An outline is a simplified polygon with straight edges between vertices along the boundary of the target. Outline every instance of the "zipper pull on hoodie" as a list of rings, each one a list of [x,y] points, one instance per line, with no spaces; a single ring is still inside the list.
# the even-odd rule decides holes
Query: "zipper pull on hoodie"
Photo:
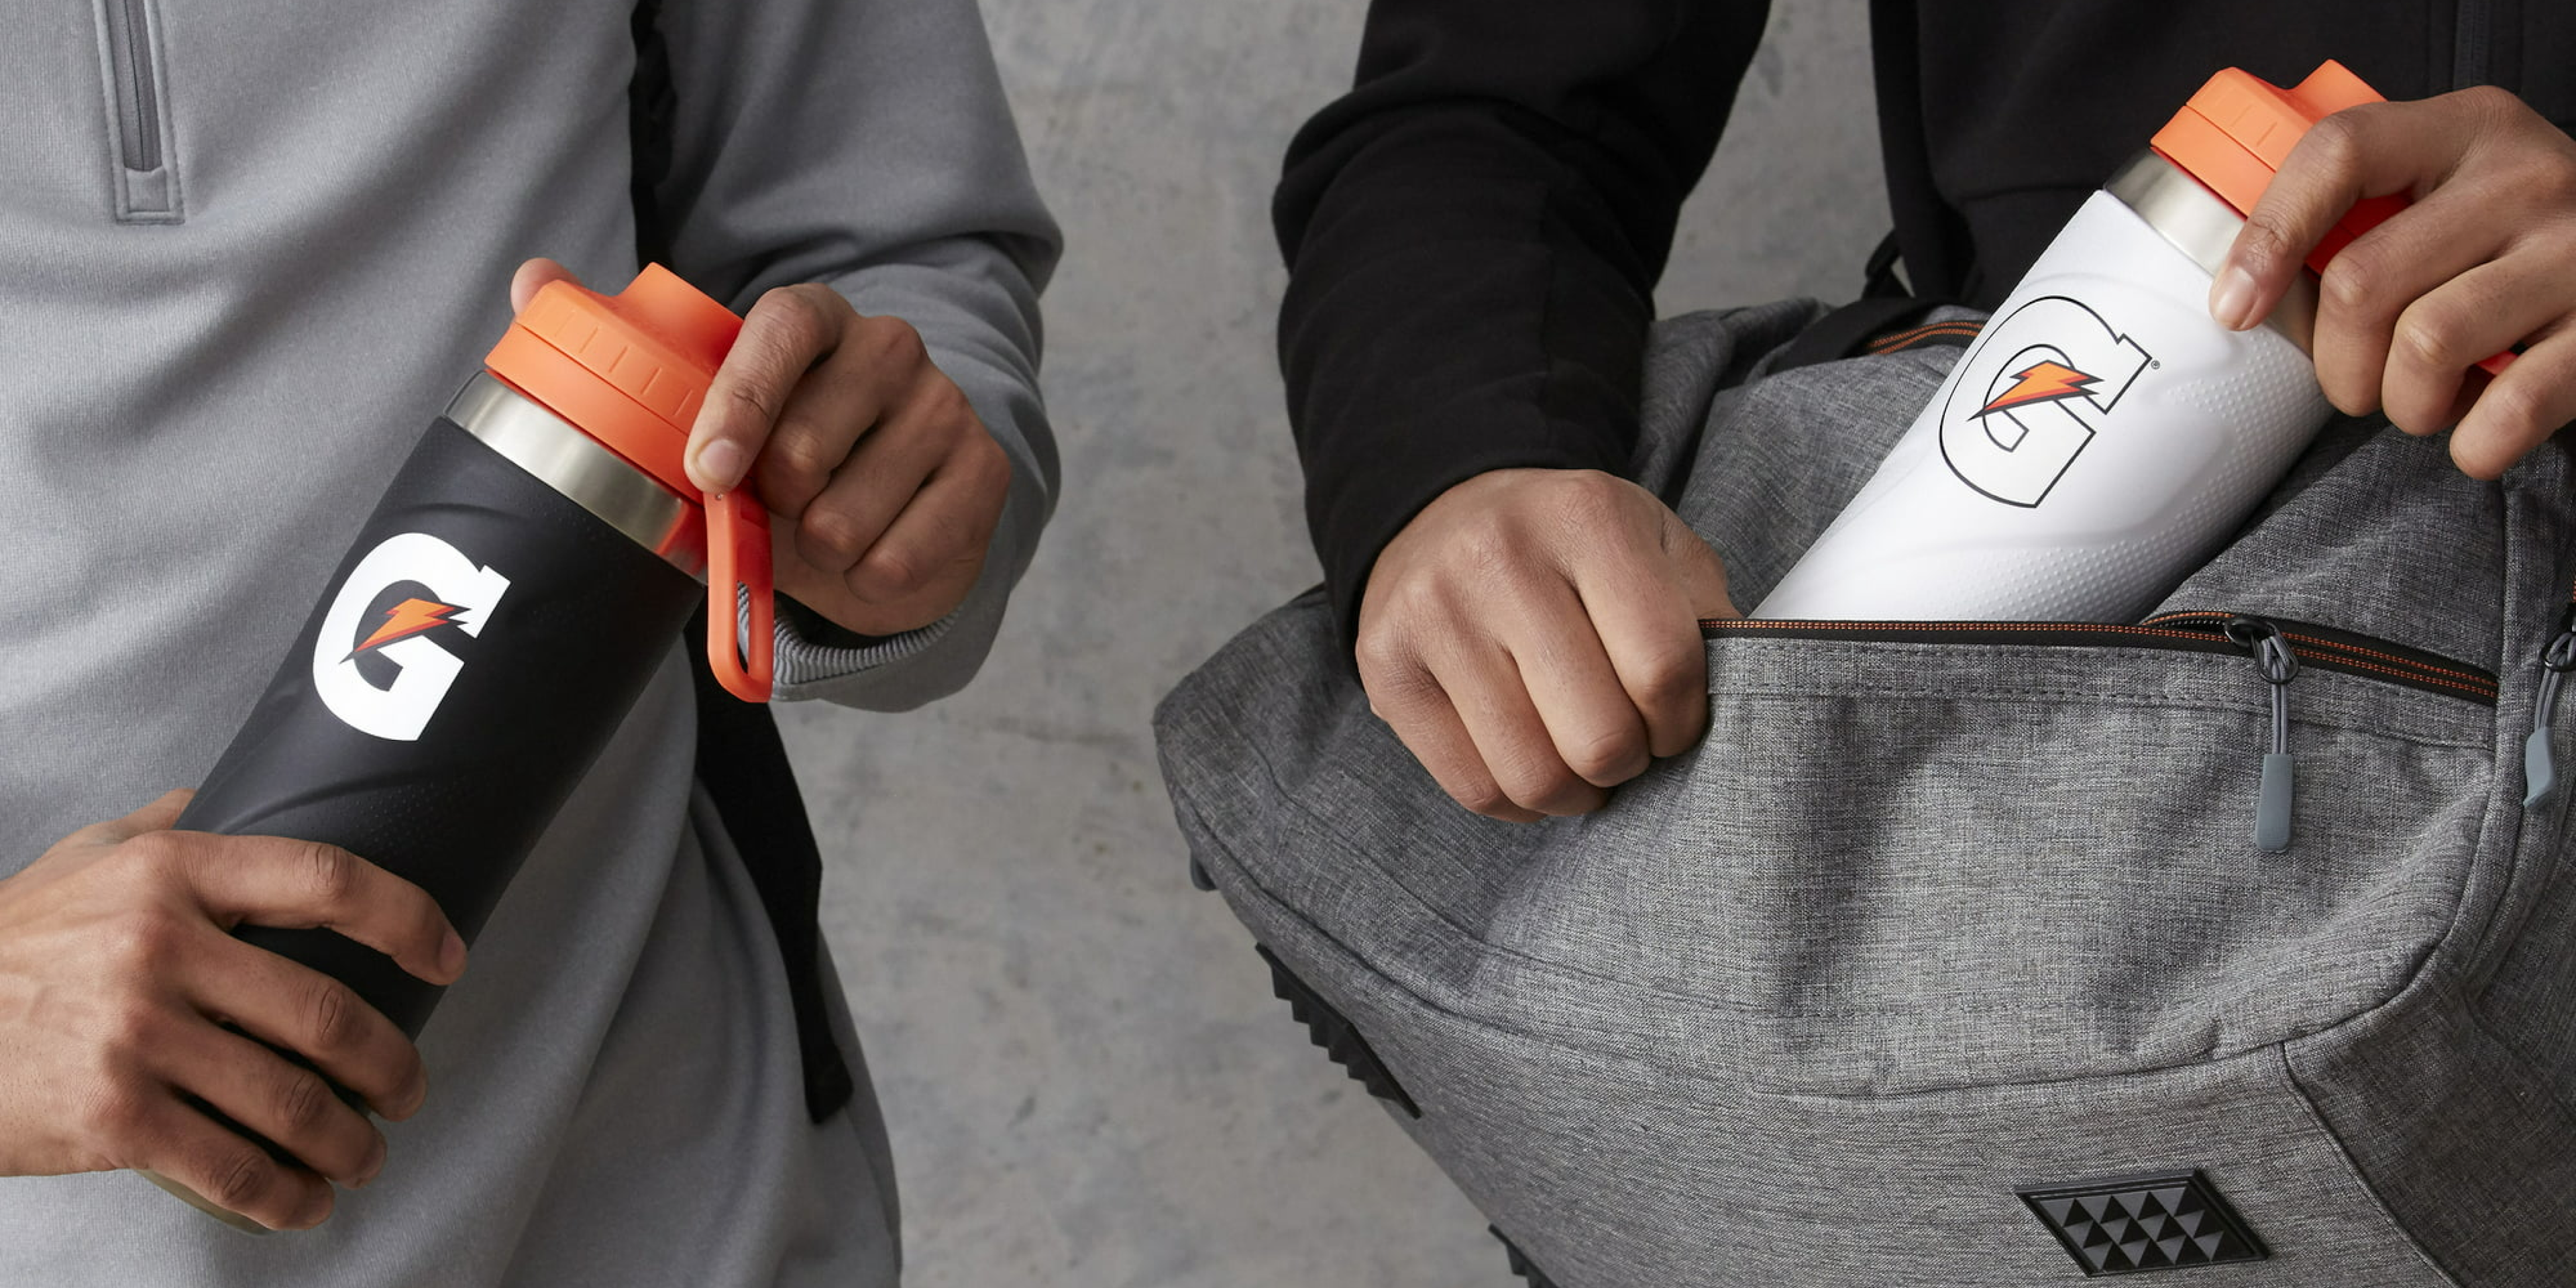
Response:
[[[2560,630],[2543,651],[2541,663],[2545,670],[2535,707],[2533,726],[2525,742],[2526,808],[2536,805],[2556,787],[2552,739],[2555,710],[2568,673],[2576,668],[2576,603],[2572,603],[2561,621]]]
[[[2224,628],[2228,638],[2251,649],[2271,693],[2271,735],[2269,749],[2263,758],[2255,831],[2257,847],[2271,853],[2287,850],[2291,837],[2295,767],[2288,745],[2287,685],[2298,671],[2298,661],[2277,627],[2262,619],[2240,616],[2230,619]]]

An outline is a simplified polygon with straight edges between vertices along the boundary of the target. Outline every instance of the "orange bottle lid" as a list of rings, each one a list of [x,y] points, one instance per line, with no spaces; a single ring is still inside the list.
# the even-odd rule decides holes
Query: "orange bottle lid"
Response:
[[[2327,60],[2295,87],[2277,87],[2237,68],[2224,69],[2211,78],[2152,140],[2153,150],[2214,192],[2241,216],[2250,213],[2297,142],[2323,117],[2355,106],[2386,101],[2378,92],[2337,61]],[[2393,193],[2358,200],[2321,238],[2304,262],[2321,275],[2330,261],[2361,236],[2408,206],[2406,195]],[[2501,374],[2518,350],[2508,350],[2475,364],[2490,374]]]
[[[2201,182],[2242,215],[2251,211],[2294,146],[2319,119],[2353,106],[2384,101],[2381,95],[2340,63],[2329,59],[2295,87],[2277,87],[2237,68],[2223,70],[2211,78],[2152,140],[2154,150]],[[2406,206],[2405,197],[2393,194],[2359,201],[2322,240],[2306,261],[2317,272],[2356,238]]]
[[[688,436],[714,377],[742,327],[742,318],[658,264],[647,264],[624,292],[609,297],[561,280],[546,284],[517,316],[485,360],[490,373],[587,433],[679,496],[705,507],[710,558],[709,662],[727,690],[748,701],[766,701],[771,687],[773,590],[766,516],[747,480],[725,497],[706,497],[687,477],[683,459]],[[747,589],[752,607],[748,658],[737,649],[738,596]]]

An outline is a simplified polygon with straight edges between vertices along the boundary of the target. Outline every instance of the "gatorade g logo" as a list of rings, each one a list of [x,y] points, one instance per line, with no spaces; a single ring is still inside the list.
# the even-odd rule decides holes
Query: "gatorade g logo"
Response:
[[[2032,300],[1986,330],[1944,406],[1940,426],[1941,451],[1954,473],[1975,490],[2000,502],[2036,507],[2090,441],[2100,423],[2153,358],[2082,303],[2067,297],[2049,296]]]
[[[464,666],[458,657],[426,634],[436,628],[450,625],[476,637],[511,583],[491,568],[480,568],[448,542],[416,531],[390,537],[365,556],[345,580],[324,618],[311,663],[315,690],[329,709],[351,728],[387,740],[416,741]],[[379,685],[361,671],[360,657],[370,653],[399,667],[389,686]],[[384,610],[369,612],[391,590],[408,583],[426,588],[436,599],[405,597]]]

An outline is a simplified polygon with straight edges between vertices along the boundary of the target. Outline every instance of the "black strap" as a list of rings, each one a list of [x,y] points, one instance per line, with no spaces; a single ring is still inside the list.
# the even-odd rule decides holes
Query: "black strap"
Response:
[[[666,40],[658,25],[661,0],[639,0],[631,16],[631,31],[635,48],[635,68],[629,88],[630,162],[630,201],[635,216],[638,263],[667,262],[669,232],[654,193],[671,171],[676,103]]]
[[[818,1123],[847,1105],[855,1083],[832,1030],[822,985],[818,904],[822,868],[819,850],[770,708],[733,698],[714,678],[706,660],[703,609],[687,632],[697,708],[696,772],[757,892],[775,934],[786,971],[799,1042],[808,1113]]]
[[[705,787],[762,903],[781,952],[798,1036],[807,1110],[818,1123],[850,1103],[855,1082],[831,1028],[822,974],[818,913],[821,857],[770,709],[735,699],[713,678],[705,653],[705,620],[703,608],[687,630],[697,710],[696,778]],[[658,25],[659,0],[640,0],[631,16],[637,67],[629,89],[632,185],[639,263],[666,260],[668,229],[653,194],[672,164],[671,130],[676,108],[666,43]]]
[[[1912,292],[1896,270],[1902,256],[1902,249],[1897,231],[1891,228],[1865,263],[1863,297],[1868,298],[1894,298],[1911,296]]]
[[[1975,242],[1964,219],[1944,201],[1933,175],[1921,74],[1920,0],[1870,0],[1871,38],[1876,113],[1891,213],[1912,292],[1930,299],[1969,300],[1978,298],[1983,276],[1975,262]]]
[[[1858,355],[1871,340],[1915,322],[1947,301],[1906,297],[1872,297],[1843,306],[1814,323],[1790,343],[1773,366],[1775,372]]]

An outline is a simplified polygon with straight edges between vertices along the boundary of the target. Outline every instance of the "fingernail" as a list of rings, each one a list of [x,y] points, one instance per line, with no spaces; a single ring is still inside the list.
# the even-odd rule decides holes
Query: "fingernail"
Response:
[[[452,979],[462,973],[467,958],[467,948],[459,933],[450,927],[439,951],[439,965],[442,972]]]
[[[696,460],[698,476],[709,492],[726,492],[739,482],[747,466],[748,456],[738,444],[720,440],[708,444],[698,452]]]
[[[2249,273],[2232,265],[2222,271],[2213,286],[2209,301],[2211,316],[2229,330],[2243,330],[2254,324],[2255,284]]]
[[[381,1171],[387,1156],[387,1142],[382,1135],[378,1134],[366,1162],[362,1164],[352,1185],[352,1189],[362,1189],[371,1183]]]
[[[308,1229],[318,1225],[327,1218],[333,1208],[333,1199],[329,1190],[326,1186],[299,1211],[295,1228]]]

